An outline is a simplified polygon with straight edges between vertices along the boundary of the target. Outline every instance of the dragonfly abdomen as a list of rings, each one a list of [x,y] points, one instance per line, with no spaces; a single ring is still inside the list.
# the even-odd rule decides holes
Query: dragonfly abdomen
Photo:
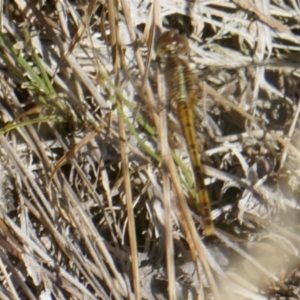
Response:
[[[203,219],[204,227],[203,231],[204,235],[214,235],[214,226],[211,217],[210,200],[208,192],[204,183],[204,172],[202,164],[199,156],[199,152],[197,146],[197,142],[194,128],[194,118],[193,111],[190,107],[188,102],[181,101],[177,105],[177,116],[180,122],[186,142],[193,170],[195,182],[196,192],[197,193],[196,200],[196,207]]]

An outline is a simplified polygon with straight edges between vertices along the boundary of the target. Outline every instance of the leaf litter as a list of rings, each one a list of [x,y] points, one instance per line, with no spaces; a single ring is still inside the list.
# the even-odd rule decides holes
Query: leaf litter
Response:
[[[174,297],[181,299],[234,299],[297,299],[299,292],[298,245],[299,193],[298,149],[299,81],[299,8],[296,2],[285,3],[276,1],[203,1],[199,2],[163,1],[159,9],[150,1],[134,1],[118,6],[110,5],[104,1],[63,1],[53,4],[16,1],[8,5],[1,15],[1,71],[0,82],[1,200],[1,299],[32,299],[49,297],[63,299],[168,299]],[[161,109],[155,109],[160,83],[156,78],[157,66],[151,44],[157,37],[154,24],[164,31],[176,29],[188,38],[190,47],[189,63],[199,84],[199,100],[194,111],[198,142],[204,164],[205,180],[212,203],[212,216],[216,229],[216,237],[203,239],[201,218],[193,209],[194,185],[188,156],[180,127],[172,110],[167,111],[165,141],[160,140]],[[180,201],[187,201],[191,205],[188,217]],[[169,148],[169,161],[160,151]]]

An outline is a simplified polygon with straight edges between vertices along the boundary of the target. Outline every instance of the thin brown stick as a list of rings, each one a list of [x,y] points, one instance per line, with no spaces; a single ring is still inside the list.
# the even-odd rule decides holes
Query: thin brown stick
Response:
[[[137,247],[135,222],[133,205],[130,178],[130,174],[128,164],[128,158],[127,153],[128,149],[126,145],[126,139],[124,123],[122,116],[119,115],[118,121],[119,125],[120,145],[120,150],[122,163],[122,167],[124,180],[124,185],[126,197],[127,210],[128,222],[128,231],[132,264],[132,271],[134,291],[136,299],[140,299],[141,295],[140,290],[140,282],[138,258]]]
[[[172,231],[171,207],[170,186],[170,179],[168,170],[168,166],[170,163],[171,158],[169,148],[167,134],[167,119],[166,110],[162,109],[159,115],[160,125],[159,135],[160,139],[161,148],[162,164],[163,186],[163,202],[165,210],[165,222],[166,248],[167,274],[168,280],[168,292],[170,300],[176,300],[175,272],[174,255]],[[158,93],[163,100],[165,92],[163,81],[159,79],[158,75]]]

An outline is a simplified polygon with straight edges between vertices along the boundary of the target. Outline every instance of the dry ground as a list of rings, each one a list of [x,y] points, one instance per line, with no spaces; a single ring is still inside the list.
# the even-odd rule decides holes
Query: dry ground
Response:
[[[299,95],[300,5],[298,1],[239,0],[209,1],[111,1],[47,1],[16,0],[1,2],[0,67],[0,299],[299,299],[300,196],[299,191]],[[212,215],[216,228],[215,237],[203,237],[200,217],[193,209],[195,191],[189,160],[180,128],[173,111],[157,101],[164,97],[164,78],[155,59],[153,44],[162,31],[176,29],[188,38],[191,51],[187,58],[198,84],[199,99],[194,112],[198,143],[205,166],[206,183],[212,202]]]

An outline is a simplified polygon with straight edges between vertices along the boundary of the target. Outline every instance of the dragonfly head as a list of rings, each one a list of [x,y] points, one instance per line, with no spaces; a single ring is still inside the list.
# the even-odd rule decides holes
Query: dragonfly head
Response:
[[[177,30],[171,30],[173,31],[168,31],[162,34],[157,40],[155,44],[155,51],[157,55],[159,58],[163,58],[165,56],[184,55],[188,54],[189,50],[189,45],[188,40],[184,36],[179,34]]]

